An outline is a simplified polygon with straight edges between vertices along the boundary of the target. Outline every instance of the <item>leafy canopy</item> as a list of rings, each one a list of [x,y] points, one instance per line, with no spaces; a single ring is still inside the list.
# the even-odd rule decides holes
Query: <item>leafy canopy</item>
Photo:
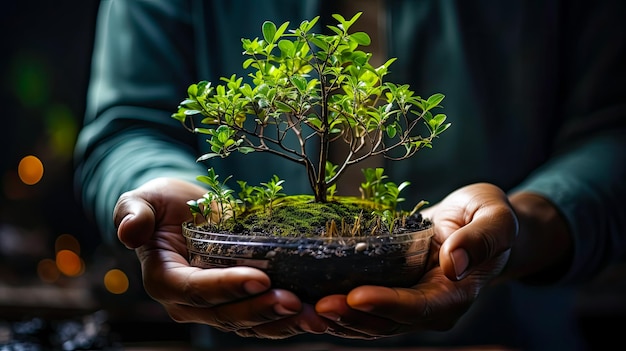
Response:
[[[432,147],[432,141],[450,126],[444,113],[435,113],[445,96],[439,93],[423,99],[412,91],[409,85],[384,81],[395,58],[391,58],[377,68],[369,63],[372,54],[360,49],[370,44],[370,36],[364,32],[349,32],[362,13],[358,13],[348,20],[338,14],[332,15],[338,24],[328,26],[329,34],[314,33],[319,17],[301,22],[299,26],[289,30],[289,21],[278,26],[269,20],[262,24],[262,38],[242,39],[244,59],[242,67],[249,70],[249,83],[239,76],[222,77],[219,86],[205,80],[188,86],[188,97],[181,102],[177,112],[171,115],[191,131],[206,135],[211,151],[197,159],[202,161],[217,157],[227,157],[233,153],[268,152],[303,166],[317,202],[326,202],[328,193],[334,193],[337,180],[347,168],[377,154],[396,161],[407,159],[424,147]],[[328,161],[329,150],[336,144],[349,150],[337,165]],[[286,141],[295,136],[296,147]],[[398,148],[403,152],[390,152]]]

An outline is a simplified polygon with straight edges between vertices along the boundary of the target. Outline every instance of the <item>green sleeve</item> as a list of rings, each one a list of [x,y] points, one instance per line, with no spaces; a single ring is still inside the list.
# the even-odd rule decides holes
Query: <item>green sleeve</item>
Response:
[[[626,80],[626,47],[624,40],[626,33],[623,17],[626,12],[626,5],[619,1],[594,2],[591,8],[577,2],[567,7],[567,20],[563,37],[562,74],[563,114],[566,120],[558,131],[555,155],[526,179],[516,190],[528,191],[544,195],[559,208],[569,224],[574,240],[574,260],[570,270],[564,278],[564,282],[587,279],[608,263],[623,258],[626,253],[626,92],[623,85]]]
[[[590,278],[607,263],[623,257],[626,246],[626,209],[623,204],[626,193],[626,160],[624,156],[626,151],[626,136],[623,130],[594,136],[551,160],[535,172],[522,184],[516,189],[540,194],[551,200],[560,210],[569,224],[569,228],[574,240],[574,259],[573,264],[567,275],[563,278],[563,282],[574,280],[585,280]]]
[[[195,163],[196,154],[193,150],[195,138],[170,116],[185,93],[187,85],[197,78],[195,73],[193,20],[190,2],[184,1],[122,1],[106,0],[101,3],[98,17],[86,114],[84,127],[78,138],[75,153],[77,163],[76,182],[82,205],[93,218],[107,241],[115,238],[112,217],[113,208],[120,194],[134,188],[152,178],[168,176],[191,180],[203,171],[203,167]]]
[[[567,220],[574,240],[575,251],[571,268],[563,282],[588,279],[609,263],[626,257],[626,40],[626,2],[612,0],[594,1],[543,2],[511,1],[503,2],[438,0],[434,1],[399,1],[391,3],[389,46],[391,56],[399,58],[390,71],[396,80],[405,81],[421,94],[440,92],[445,94],[444,111],[452,125],[433,146],[406,163],[389,165],[390,179],[411,180],[410,190],[433,203],[458,187],[482,181],[495,184],[509,192],[522,190],[542,194],[556,205]]]

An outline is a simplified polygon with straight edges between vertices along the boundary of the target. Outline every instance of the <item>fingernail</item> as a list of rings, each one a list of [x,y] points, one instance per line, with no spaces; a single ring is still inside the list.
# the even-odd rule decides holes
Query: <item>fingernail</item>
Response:
[[[320,322],[314,323],[304,320],[306,321],[301,321],[300,324],[301,329],[309,333],[316,334],[322,334],[326,333],[329,328],[329,327],[324,321],[320,320]]]
[[[120,231],[123,231],[125,224],[135,216],[132,214],[127,214],[120,222],[117,226],[118,238],[120,238],[120,240],[127,249],[133,250],[137,247],[133,247],[132,245],[128,245],[125,242],[121,241],[121,236],[119,235]]]
[[[293,315],[299,312],[291,310],[280,304],[275,304],[274,307],[274,311],[279,315],[285,316],[292,315]]]
[[[257,281],[252,280],[250,281],[246,281],[243,285],[244,289],[247,293],[251,295],[255,295],[263,292],[267,290],[269,288]]]
[[[457,249],[452,251],[450,257],[453,263],[454,268],[457,279],[462,279],[467,273],[467,269],[469,265],[469,257],[467,253],[464,249]]]
[[[118,226],[118,228],[122,227],[125,223],[135,217],[134,216],[133,214],[128,214],[124,217],[123,217]]]

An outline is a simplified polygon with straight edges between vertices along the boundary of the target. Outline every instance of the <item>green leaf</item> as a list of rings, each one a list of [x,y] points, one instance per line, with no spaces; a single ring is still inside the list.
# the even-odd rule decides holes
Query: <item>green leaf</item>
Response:
[[[295,75],[290,78],[291,81],[294,85],[300,92],[304,92],[305,91],[307,86],[307,82],[306,79],[301,76],[297,75]]]
[[[445,121],[446,117],[444,114],[437,114],[437,115],[429,119],[424,118],[433,133],[435,133],[437,129],[441,126],[441,124]],[[426,115],[430,114],[429,113],[429,112],[425,114]]]
[[[284,33],[289,25],[290,22],[286,21],[288,22],[284,22],[275,32],[273,36],[272,42],[276,42]]]
[[[321,129],[322,125],[322,121],[316,116],[312,115],[315,117],[308,117],[306,122],[318,129]]]
[[[343,24],[347,22],[344,17],[340,14],[332,14],[332,17],[336,20],[341,24]]]
[[[220,156],[220,154],[216,153],[208,153],[203,155],[198,158],[197,158],[196,162],[201,162],[210,159],[214,157]]]
[[[188,86],[187,92],[190,98],[194,98],[197,96],[198,88],[196,84],[192,84]]]
[[[435,131],[435,135],[439,135],[440,134],[444,131],[450,127],[451,123],[446,123],[448,124],[440,125]]]
[[[252,98],[254,94],[254,92],[252,88],[249,84],[245,83],[240,89],[241,92],[245,97]]]
[[[327,28],[334,32],[339,36],[342,36],[344,33],[344,31],[340,28],[336,26],[328,25]]]
[[[324,51],[328,51],[329,47],[329,44],[325,41],[318,35],[315,35],[311,37],[310,40],[313,44]]]
[[[316,16],[310,21],[305,20],[301,22],[299,29],[306,33],[310,31],[316,24],[319,19],[319,16]]]
[[[445,96],[444,95],[440,93],[436,93],[429,97],[427,101],[428,109],[438,106]]]
[[[214,183],[214,179],[206,175],[200,175],[196,177],[196,181],[197,180],[205,184],[209,185],[213,185]]]
[[[206,95],[211,89],[211,83],[208,81],[201,81],[197,83],[198,95]]]
[[[193,115],[201,113],[201,111],[197,110],[190,109],[186,109],[185,111],[184,109],[184,114],[188,116],[191,115]]]
[[[227,142],[229,140],[230,136],[228,133],[224,132],[219,132],[221,133],[217,133],[217,140],[223,144]]]
[[[240,153],[244,154],[248,154],[248,153],[256,151],[255,150],[255,149],[251,147],[242,146],[237,149]]]
[[[359,17],[361,16],[362,12],[357,12],[349,21],[344,19],[345,18],[339,14],[333,14],[332,17],[337,20],[340,24],[344,31],[348,31],[352,24],[354,24]]]
[[[433,117],[432,113],[429,111],[427,111],[423,113],[423,117],[424,121],[425,121],[430,125],[431,125]],[[420,115],[417,113],[416,113],[416,114]],[[433,123],[432,125],[434,125]]]
[[[360,67],[364,66],[366,64],[368,60],[368,56],[365,52],[361,51],[355,51],[351,53],[350,58],[354,63],[356,65]],[[357,76],[359,75],[354,75]]]
[[[180,111],[179,109],[179,111],[171,115],[171,117],[181,122],[185,122],[186,118],[186,116],[184,113],[184,111]]]
[[[276,105],[278,112],[288,113],[293,112],[293,110],[291,106],[281,101],[277,101],[279,100],[275,101],[275,105]]]
[[[438,127],[440,125],[446,120],[446,115],[444,114],[438,114],[433,117],[434,122],[435,120]]]
[[[196,200],[191,200],[187,201],[187,203],[188,207],[189,206],[191,210],[195,212],[199,212],[200,210],[198,204]]]
[[[277,31],[276,25],[273,22],[269,21],[265,21],[262,26],[262,31],[264,39],[267,43],[273,43],[274,41],[274,37]]]
[[[214,129],[208,128],[195,128],[194,131],[195,133],[206,134],[213,134]]]
[[[249,58],[245,60],[242,65],[243,68],[246,69],[253,63],[256,61],[254,58]]]
[[[368,34],[364,32],[357,32],[350,35],[350,38],[360,45],[367,46],[371,44],[371,40]]]
[[[292,41],[288,40],[281,40],[277,43],[279,48],[286,56],[291,57],[295,56],[295,47]]]

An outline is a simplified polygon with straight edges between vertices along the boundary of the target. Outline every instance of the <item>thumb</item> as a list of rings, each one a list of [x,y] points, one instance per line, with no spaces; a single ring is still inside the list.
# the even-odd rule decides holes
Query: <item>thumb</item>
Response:
[[[153,207],[144,199],[133,194],[133,192],[128,192],[121,195],[114,209],[114,222],[117,229],[117,234],[119,239],[124,245],[130,249],[134,249],[141,246],[151,238],[155,228],[155,212]]]
[[[475,214],[471,221],[451,234],[441,246],[439,254],[440,265],[445,275],[450,279],[454,281],[462,279],[477,267],[493,259],[511,248],[517,234],[517,219],[512,209],[507,206],[485,207]],[[504,267],[492,267],[501,269]]]

